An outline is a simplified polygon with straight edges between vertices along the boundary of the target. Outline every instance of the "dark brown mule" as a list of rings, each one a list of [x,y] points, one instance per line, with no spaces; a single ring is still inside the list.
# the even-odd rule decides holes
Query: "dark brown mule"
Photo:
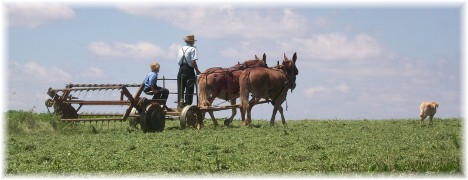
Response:
[[[255,54],[255,60],[248,60],[241,64],[239,63],[229,68],[222,68],[220,67],[210,68],[206,70],[200,75],[198,79],[199,93],[199,107],[207,107],[212,106],[213,101],[217,98],[229,101],[232,105],[236,105],[236,99],[239,98],[240,91],[239,82],[239,77],[242,71],[247,68],[252,67],[267,67],[266,62],[266,56],[264,53],[261,61]],[[233,119],[237,112],[235,108],[233,108],[231,117],[225,120],[223,124],[227,125],[232,122]],[[213,111],[208,111],[213,121],[213,123],[216,127],[218,124],[216,119],[214,116]]]
[[[251,123],[251,111],[253,106],[258,103],[261,98],[271,101],[274,107],[271,119],[269,124],[274,125],[275,117],[278,109],[281,115],[283,125],[287,125],[283,113],[283,109],[281,105],[286,99],[288,89],[294,90],[296,83],[296,76],[299,74],[295,64],[298,57],[295,52],[291,61],[284,54],[284,60],[281,65],[279,65],[274,68],[257,67],[245,69],[241,74],[239,79],[240,81],[240,91],[241,105],[240,107],[243,125],[247,125]],[[249,101],[249,94],[252,94],[252,100]],[[245,111],[247,111],[247,121],[245,118]]]

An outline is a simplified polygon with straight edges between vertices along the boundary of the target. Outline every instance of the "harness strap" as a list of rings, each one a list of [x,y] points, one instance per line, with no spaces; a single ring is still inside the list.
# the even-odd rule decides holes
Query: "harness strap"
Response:
[[[188,64],[188,63],[186,59],[185,52],[186,51],[191,47],[189,47],[184,51],[183,47],[182,46],[183,56],[183,60],[182,65],[185,61],[185,64],[189,65]]]
[[[281,83],[283,87],[282,89],[275,97],[272,101],[274,103],[281,94],[285,89],[289,83],[289,81],[287,78],[287,71],[285,70],[284,70],[284,68],[279,69],[277,70],[281,70],[283,74],[284,73],[286,76],[286,82],[282,82],[284,81],[281,79]],[[286,90],[287,92],[287,89]]]
[[[283,85],[283,87],[281,91],[275,96],[276,97],[272,99],[272,101],[274,104],[277,99],[287,87],[286,84],[287,86],[287,81],[286,83],[282,83]],[[287,89],[286,90],[287,92]]]

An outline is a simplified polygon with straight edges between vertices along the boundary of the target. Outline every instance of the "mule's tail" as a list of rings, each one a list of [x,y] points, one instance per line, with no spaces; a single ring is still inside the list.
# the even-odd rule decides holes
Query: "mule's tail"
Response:
[[[199,105],[203,107],[211,106],[211,104],[208,99],[210,94],[209,95],[210,91],[208,87],[208,79],[207,79],[209,74],[202,74],[199,76],[198,83],[198,87]]]

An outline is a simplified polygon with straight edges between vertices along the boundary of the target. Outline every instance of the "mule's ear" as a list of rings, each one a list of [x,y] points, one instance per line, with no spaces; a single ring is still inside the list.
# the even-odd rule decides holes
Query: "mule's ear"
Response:
[[[292,62],[293,61],[295,63],[296,63],[297,57],[296,51],[293,56]]]
[[[284,52],[284,61],[287,61],[288,59],[285,54]]]
[[[256,56],[258,55],[255,55],[255,59],[257,60],[261,60]]]
[[[262,59],[265,63],[266,65],[266,54],[264,53],[262,58],[264,59]]]

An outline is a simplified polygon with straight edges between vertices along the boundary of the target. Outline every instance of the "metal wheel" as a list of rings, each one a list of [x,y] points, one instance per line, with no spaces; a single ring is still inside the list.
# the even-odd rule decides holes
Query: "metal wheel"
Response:
[[[47,99],[45,102],[45,106],[47,107],[51,107],[55,104],[54,100],[50,99]]]
[[[141,129],[145,132],[161,132],[164,130],[165,126],[165,113],[163,109],[158,105],[148,105],[145,111],[140,113],[140,121]]]
[[[180,123],[181,129],[185,129],[187,125],[195,128],[200,129],[203,122],[202,112],[201,111],[199,107],[193,105],[189,105],[187,106],[186,106],[182,109],[180,117]]]
[[[53,107],[55,103],[55,101],[51,99],[47,99],[45,102],[45,105],[50,115],[50,113],[51,113],[49,109],[49,107]]]

